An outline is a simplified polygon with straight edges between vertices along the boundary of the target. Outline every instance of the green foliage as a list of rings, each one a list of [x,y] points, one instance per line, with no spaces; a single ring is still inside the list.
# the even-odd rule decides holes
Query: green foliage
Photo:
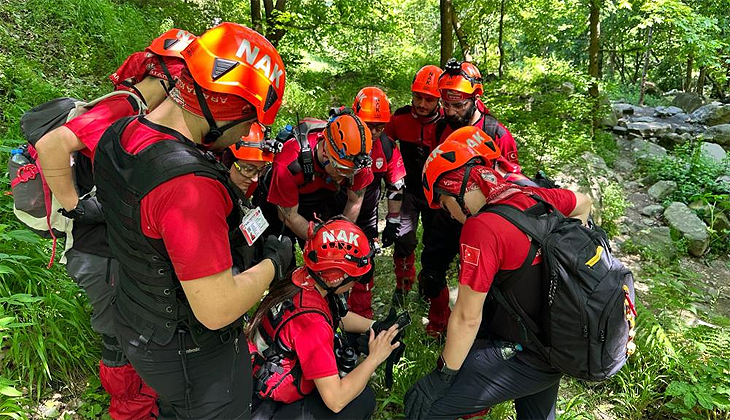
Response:
[[[605,230],[610,238],[618,234],[618,219],[624,215],[625,211],[629,204],[625,197],[625,193],[619,185],[611,183],[602,188],[602,196],[600,212],[601,220],[601,227]]]

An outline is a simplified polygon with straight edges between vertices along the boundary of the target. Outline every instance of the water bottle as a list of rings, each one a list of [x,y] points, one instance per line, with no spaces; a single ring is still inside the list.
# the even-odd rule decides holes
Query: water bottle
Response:
[[[504,360],[507,360],[515,356],[515,354],[523,349],[521,344],[517,343],[507,342],[501,342],[500,351],[501,355]]]
[[[19,149],[12,149],[11,152],[11,161],[19,165],[19,166],[23,166],[30,163],[30,162],[26,156],[24,155],[23,150],[18,148]]]

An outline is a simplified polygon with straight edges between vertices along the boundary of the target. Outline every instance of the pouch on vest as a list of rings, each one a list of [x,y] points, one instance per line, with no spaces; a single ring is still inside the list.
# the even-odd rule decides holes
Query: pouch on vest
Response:
[[[493,286],[490,292],[498,303],[523,326],[525,342],[533,345],[553,367],[569,376],[592,381],[604,380],[615,374],[624,364],[635,348],[633,340],[636,312],[634,306],[635,297],[632,273],[617,259],[613,257],[604,231],[598,227],[584,227],[580,220],[566,217],[538,196],[532,195],[545,210],[539,215],[522,211],[508,205],[487,205],[480,211],[496,213],[510,222],[539,244],[541,249],[545,285],[541,291],[545,309],[542,328],[542,341],[509,303],[501,290],[505,285]]]
[[[89,110],[98,103],[112,96],[125,95],[136,104],[139,114],[145,113],[147,107],[139,97],[129,91],[115,91],[88,102],[69,97],[57,98],[35,107],[23,114],[20,123],[22,132],[28,143],[21,146],[22,154],[27,163],[21,164],[11,158],[8,163],[8,171],[10,176],[14,205],[14,212],[17,218],[39,236],[53,240],[52,254],[49,263],[50,268],[55,258],[57,238],[66,237],[65,245],[61,263],[65,263],[65,254],[73,245],[72,231],[74,221],[57,212],[62,207],[53,195],[44,179],[41,168],[37,161],[38,155],[34,147],[37,141],[47,133]]]

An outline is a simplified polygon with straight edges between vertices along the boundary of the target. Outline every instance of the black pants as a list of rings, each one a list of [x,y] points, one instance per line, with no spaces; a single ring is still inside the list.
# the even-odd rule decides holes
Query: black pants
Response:
[[[428,277],[436,279],[442,288],[446,286],[446,273],[455,256],[459,254],[459,243],[462,225],[443,210],[437,210],[430,221],[429,234],[424,236],[423,241],[423,249],[421,255],[421,264],[423,272],[429,273]]]
[[[252,382],[251,361],[245,336],[242,332],[236,336],[231,337],[225,342],[215,339],[201,346],[196,346],[188,333],[179,332],[176,338],[166,346],[160,346],[151,342],[146,346],[138,341],[140,334],[124,324],[118,313],[115,319],[116,330],[123,348],[133,366],[145,382],[155,390],[164,401],[164,406],[169,407],[174,411],[175,417],[165,417],[161,415],[160,419],[250,419],[250,407],[252,392]]]
[[[476,340],[456,378],[446,395],[433,404],[427,418],[431,420],[441,419],[450,420],[476,413],[505,401],[514,400],[518,420],[527,419],[539,419],[554,420],[557,397],[561,373],[547,366],[536,366],[536,363],[527,361],[519,352],[515,357],[506,360],[502,358],[499,347],[490,340]]]
[[[375,395],[373,390],[367,385],[362,393],[346,406],[339,413],[335,413],[327,407],[319,394],[316,390],[314,392],[303,399],[290,404],[284,404],[269,400],[263,401],[253,414],[252,420],[290,420],[288,419],[307,420],[341,419],[354,420],[365,420],[371,417],[375,409]]]
[[[430,208],[423,197],[406,190],[404,196],[401,211],[401,224],[394,249],[394,256],[403,258],[415,252],[418,243],[417,232],[419,217],[423,225],[423,233],[422,240],[425,242],[431,231],[430,227],[436,210]]]

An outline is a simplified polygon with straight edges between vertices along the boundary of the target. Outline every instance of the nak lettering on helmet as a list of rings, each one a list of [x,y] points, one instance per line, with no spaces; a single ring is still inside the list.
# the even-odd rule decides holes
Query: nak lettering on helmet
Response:
[[[424,164],[424,175],[426,166],[444,152],[438,147],[434,149],[426,160]]]
[[[260,51],[259,47],[251,47],[251,44],[248,40],[244,39],[240,45],[235,55],[240,58],[244,58],[248,63],[254,66],[254,68],[262,70],[264,74],[270,81],[274,82],[277,88],[279,87],[279,83],[280,77],[284,75],[284,69],[279,69],[276,63],[272,71],[271,66],[271,58],[267,53],[257,60]]]
[[[326,243],[339,242],[346,243],[355,246],[359,246],[358,239],[360,235],[349,231],[349,237],[347,232],[343,230],[339,230],[335,235],[335,231],[331,230],[323,230],[322,235],[322,241]]]

